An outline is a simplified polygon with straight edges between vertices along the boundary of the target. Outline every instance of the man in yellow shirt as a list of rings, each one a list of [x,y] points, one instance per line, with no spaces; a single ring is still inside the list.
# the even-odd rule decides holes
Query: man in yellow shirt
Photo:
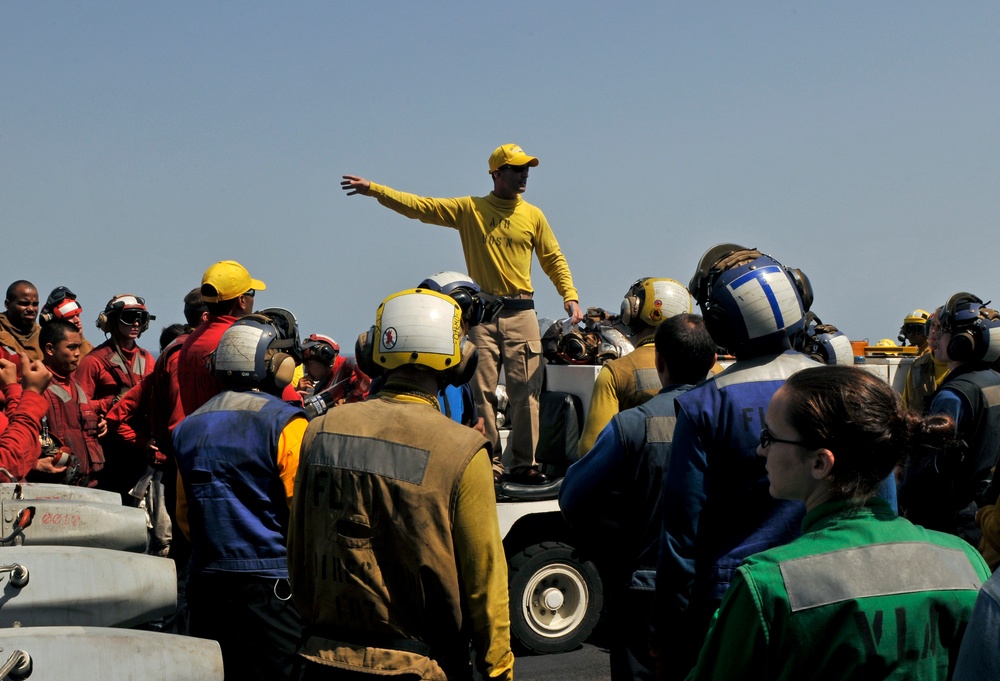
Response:
[[[495,446],[494,469],[496,478],[502,470],[495,414],[497,399],[495,394],[500,367],[504,369],[512,423],[509,481],[526,484],[543,484],[549,481],[535,466],[534,453],[538,440],[538,398],[543,381],[542,349],[530,278],[532,251],[562,297],[566,311],[574,325],[583,318],[569,267],[541,210],[523,200],[530,168],[538,166],[538,158],[529,156],[516,144],[503,144],[489,157],[489,170],[494,189],[488,196],[439,199],[404,193],[354,175],[344,175],[341,185],[348,195],[362,194],[375,197],[381,204],[409,218],[456,229],[460,233],[468,274],[488,293],[499,297],[505,305],[493,323],[474,326],[469,335],[480,352],[479,368],[472,383],[479,413],[484,417],[488,440]]]

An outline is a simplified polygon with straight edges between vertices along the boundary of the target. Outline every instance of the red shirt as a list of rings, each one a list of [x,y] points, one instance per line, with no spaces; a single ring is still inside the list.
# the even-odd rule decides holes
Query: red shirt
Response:
[[[177,371],[180,400],[184,415],[190,414],[214,396],[223,390],[222,386],[211,373],[208,364],[210,355],[216,350],[223,334],[239,318],[232,316],[218,316],[210,315],[207,320],[188,336],[180,350]]]
[[[22,369],[21,358],[13,348],[0,344],[0,358],[9,360],[16,365],[18,382],[22,377]]]
[[[112,342],[108,340],[81,359],[74,375],[90,401],[91,407],[102,414],[107,414],[118,397],[122,396],[124,392],[138,384],[142,379],[153,371],[154,360],[151,354],[137,345],[131,349],[119,348],[125,362],[123,362]]]
[[[174,428],[185,416],[180,397],[178,378],[178,368],[181,348],[190,334],[182,334],[166,347],[157,359],[152,372],[137,386],[133,388],[113,407],[108,415],[109,430],[114,432],[124,441],[143,445],[151,436],[161,451],[170,452],[170,435]]]
[[[337,355],[330,375],[324,383],[315,388],[313,394],[318,394],[324,392],[330,392],[335,404],[342,400],[346,402],[361,402],[367,398],[371,384],[371,379],[358,368],[354,359]]]
[[[40,453],[39,437],[42,417],[46,414],[49,405],[45,397],[29,390],[21,395],[17,408],[9,419],[6,415],[0,413],[0,468],[0,481],[6,482],[5,477],[13,481],[23,479],[34,466]]]
[[[93,476],[104,468],[104,458],[102,449],[96,437],[98,418],[78,383],[72,376],[61,376],[49,365],[52,380],[44,393],[49,405],[47,419],[50,433],[58,438],[63,445],[68,447],[78,460],[81,473],[91,478],[88,484],[93,485],[97,483]]]

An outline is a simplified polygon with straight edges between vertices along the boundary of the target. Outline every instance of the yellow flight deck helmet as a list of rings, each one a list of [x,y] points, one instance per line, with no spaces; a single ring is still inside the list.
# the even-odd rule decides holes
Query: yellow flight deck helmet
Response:
[[[693,309],[691,295],[681,283],[671,278],[657,278],[647,277],[638,280],[632,285],[622,301],[621,308],[622,323],[633,328],[637,327],[636,321],[649,326],[656,326],[665,319],[683,313],[690,313]]]
[[[899,342],[905,344],[911,339],[907,338],[912,335],[926,337],[928,333],[927,325],[930,318],[930,313],[922,309],[915,309],[905,317],[898,337]]]
[[[461,321],[461,309],[454,299],[449,296],[425,289],[407,289],[386,298],[378,309],[376,323],[373,329],[372,348],[372,361],[384,369],[389,370],[408,365],[422,366],[438,371],[445,371],[459,365],[462,361],[463,335]]]

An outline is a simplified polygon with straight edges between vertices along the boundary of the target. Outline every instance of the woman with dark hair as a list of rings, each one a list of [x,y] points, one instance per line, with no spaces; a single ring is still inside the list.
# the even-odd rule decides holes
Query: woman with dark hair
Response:
[[[800,539],[750,557],[741,565],[716,615],[690,679],[826,679],[949,678],[980,585],[990,575],[989,569],[973,547],[956,537],[923,529],[895,515],[884,500],[874,496],[880,484],[903,457],[922,448],[946,446],[955,433],[949,416],[921,417],[901,409],[897,396],[886,383],[863,370],[845,365],[803,370],[793,375],[771,399],[757,453],[765,458],[772,497],[805,502],[806,512]]]

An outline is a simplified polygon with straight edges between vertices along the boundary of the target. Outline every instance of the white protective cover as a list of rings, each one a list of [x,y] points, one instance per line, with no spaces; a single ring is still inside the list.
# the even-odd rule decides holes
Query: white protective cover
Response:
[[[767,265],[750,271],[729,282],[726,287],[730,294],[739,306],[747,331],[748,340],[763,338],[787,329],[802,319],[803,315],[797,293],[790,278],[779,265]]]
[[[460,311],[456,303],[449,297],[429,292],[407,292],[388,298],[383,304],[379,317],[377,330],[379,334],[376,361],[391,369],[410,363],[419,364],[441,370],[457,365],[461,359],[460,344]],[[419,361],[412,362],[412,353],[418,353]]]
[[[647,318],[652,308],[659,307],[662,313],[663,318],[668,318],[679,314],[690,313],[692,309],[692,299],[687,289],[681,284],[671,279],[660,279],[652,281],[652,300],[646,299],[644,308]]]

